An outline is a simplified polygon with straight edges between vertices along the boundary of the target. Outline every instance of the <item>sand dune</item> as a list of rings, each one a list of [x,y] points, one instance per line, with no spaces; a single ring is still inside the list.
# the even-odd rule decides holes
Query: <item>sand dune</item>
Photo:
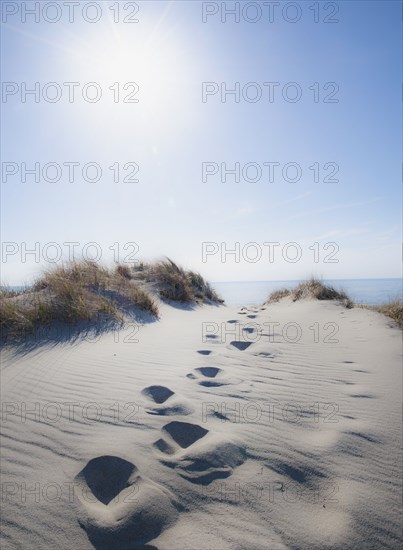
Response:
[[[96,338],[30,349],[27,353],[2,351],[2,548],[75,549],[248,549],[401,548],[401,331],[376,312],[360,309],[348,310],[334,302],[304,301],[293,303],[286,299],[266,307],[241,308],[203,306],[190,311],[163,305],[160,321],[139,327],[134,343],[131,329],[106,333]]]

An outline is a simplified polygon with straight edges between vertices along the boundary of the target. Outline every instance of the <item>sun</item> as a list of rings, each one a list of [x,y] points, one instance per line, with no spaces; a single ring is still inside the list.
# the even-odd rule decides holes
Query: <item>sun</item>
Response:
[[[191,63],[186,58],[186,50],[180,43],[180,34],[173,29],[160,26],[158,32],[153,28],[142,28],[141,33],[133,32],[132,28],[117,28],[106,24],[103,28],[94,29],[91,34],[79,38],[77,44],[82,43],[79,54],[70,57],[70,63],[73,67],[71,72],[78,75],[82,82],[94,81],[102,87],[104,115],[112,117],[117,111],[116,103],[131,104],[143,121],[141,125],[164,126],[171,121],[175,111],[179,112],[182,106],[181,90],[185,89]]]

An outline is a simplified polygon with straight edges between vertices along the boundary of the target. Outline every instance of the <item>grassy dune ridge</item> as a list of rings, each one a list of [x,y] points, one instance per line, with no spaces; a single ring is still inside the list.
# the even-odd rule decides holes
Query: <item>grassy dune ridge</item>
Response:
[[[186,303],[222,303],[223,301],[201,275],[192,271],[186,271],[169,259],[150,263],[140,263],[134,267],[118,264],[110,269],[91,261],[77,261],[55,267],[45,272],[34,283],[33,287],[21,292],[14,292],[4,288],[0,288],[0,328],[2,338],[27,334],[42,326],[49,325],[56,322],[74,324],[83,321],[109,321],[123,322],[126,316],[138,310],[157,317],[159,313],[158,303],[159,299]]]
[[[366,308],[380,313],[392,319],[403,329],[403,304],[401,300],[396,299],[384,304],[378,305],[370,305],[354,304],[346,292],[337,289],[312,276],[307,280],[302,282],[293,289],[283,288],[272,292],[267,299],[265,304],[270,304],[278,302],[284,298],[290,298],[294,302],[304,299],[331,300],[336,300],[343,304],[346,308],[350,309],[354,307]]]
[[[312,277],[307,280],[298,284],[294,289],[284,288],[275,291],[270,294],[266,302],[267,304],[277,302],[283,298],[287,297],[291,298],[293,302],[303,299],[332,300],[337,300],[343,303],[348,308],[353,307],[353,303],[345,292],[336,290],[335,288],[314,277]]]
[[[122,323],[140,311],[156,319],[159,314],[159,300],[171,302],[220,304],[224,302],[209,284],[199,273],[185,270],[168,258],[150,263],[141,262],[133,267],[121,264],[108,268],[91,261],[77,261],[55,267],[45,272],[37,279],[32,287],[20,292],[11,291],[4,287],[0,288],[0,325],[1,339],[14,340],[28,335],[39,328],[57,323],[75,325],[81,322],[94,323]],[[403,304],[398,299],[379,306],[355,305],[346,293],[326,284],[317,278],[311,277],[293,289],[283,288],[271,293],[265,303],[269,305],[288,297],[294,302],[305,299],[332,300],[338,301],[347,308],[364,307],[376,311],[393,319],[399,326],[403,328]]]

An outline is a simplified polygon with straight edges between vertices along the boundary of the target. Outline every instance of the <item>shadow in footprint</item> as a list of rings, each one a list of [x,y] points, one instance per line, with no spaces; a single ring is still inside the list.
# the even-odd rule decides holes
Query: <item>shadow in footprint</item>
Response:
[[[155,402],[159,404],[163,403],[169,399],[175,393],[168,388],[164,386],[154,385],[155,386],[150,386],[142,390],[142,393],[151,399]]]
[[[122,490],[128,486],[128,481],[131,475],[135,472],[136,468],[133,464],[125,460],[115,456],[101,456],[90,461],[82,471],[82,476],[88,486],[91,490],[94,496],[101,502],[106,505],[114,499]]]
[[[239,322],[236,320],[228,320],[227,323],[229,324],[233,324]]]
[[[174,421],[166,424],[163,428],[171,437],[175,442],[183,448],[186,448],[193,444],[200,439],[205,436],[209,431],[196,424],[186,423],[184,422]]]
[[[210,380],[201,380],[203,381],[199,381],[199,385],[206,387],[218,387],[230,384],[227,382],[222,382]]]
[[[214,367],[202,367],[200,368],[194,369],[199,372],[204,376],[211,378],[215,378],[217,375],[221,370],[220,368]]]
[[[172,446],[168,444],[165,440],[161,438],[154,443],[154,446],[162,452],[166,454],[174,454],[175,450]]]
[[[250,314],[246,316],[251,319],[255,319],[257,316],[258,315]]]
[[[197,350],[197,354],[198,353],[202,355],[209,355],[213,352],[210,350]]]
[[[235,348],[240,351],[243,351],[247,349],[251,344],[251,342],[237,341],[234,341],[230,342],[230,347]]]
[[[189,415],[195,410],[190,406],[178,403],[177,404],[170,406],[148,410],[146,411],[148,415],[161,416],[187,415]]]
[[[223,379],[220,376],[219,380],[214,380],[222,371],[222,369],[215,367],[202,367],[194,369],[195,374],[191,373],[187,374],[187,378],[194,380],[198,380],[198,385],[205,387],[218,387],[228,385],[234,383],[233,379],[229,380]],[[203,377],[200,380],[200,376]]]

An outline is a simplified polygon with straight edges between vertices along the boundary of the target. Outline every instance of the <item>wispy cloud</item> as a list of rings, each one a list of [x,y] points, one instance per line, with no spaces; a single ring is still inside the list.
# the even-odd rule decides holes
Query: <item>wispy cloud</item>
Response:
[[[296,202],[305,198],[311,195],[312,195],[313,191],[309,191],[287,200],[281,203],[281,205],[286,205],[291,203]]]
[[[363,206],[381,201],[382,200],[380,197],[376,197],[376,198],[365,201],[359,202],[355,202],[342,204],[338,204],[327,207],[314,210],[307,211],[303,211],[289,217],[288,217],[286,221],[290,221],[301,217],[308,216],[315,216],[315,215],[327,212],[346,209]]]
[[[332,230],[322,234],[312,237],[312,240],[317,241],[332,238],[344,238],[356,235],[360,235],[369,233],[369,229],[365,227],[350,227],[352,228],[336,229]]]
[[[236,216],[247,216],[251,214],[254,214],[257,210],[257,208],[252,206],[248,206],[248,207],[239,208],[235,213]]]

